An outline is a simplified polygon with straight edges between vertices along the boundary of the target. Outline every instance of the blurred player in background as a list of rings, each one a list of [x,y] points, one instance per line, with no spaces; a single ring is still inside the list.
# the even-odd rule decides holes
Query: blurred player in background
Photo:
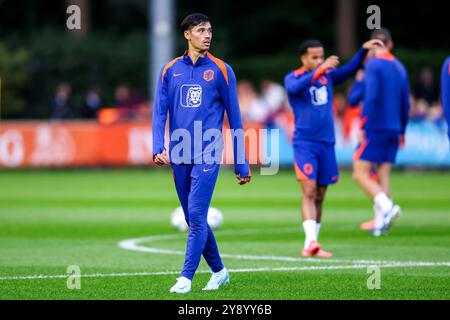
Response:
[[[360,69],[357,73],[354,81],[349,91],[348,96],[349,105],[354,108],[362,109],[362,102],[364,95],[364,69]],[[375,219],[372,220],[364,222],[360,225],[360,230],[367,231],[372,231],[375,225]],[[370,173],[371,177],[374,181],[378,181],[378,179],[376,171],[376,167],[372,166]],[[370,56],[370,52],[368,53],[366,60]]]
[[[442,105],[446,120],[447,120],[449,141],[450,143],[450,57],[448,57],[444,64],[442,69],[441,82],[441,97]]]
[[[294,110],[295,120],[295,131],[293,141],[295,159],[294,164],[297,176],[302,188],[302,214],[305,239],[302,255],[306,257],[314,256],[327,258],[333,255],[321,249],[318,239],[321,224],[322,208],[328,185],[335,184],[338,180],[338,170],[334,148],[335,142],[333,107],[333,86],[341,83],[354,75],[361,66],[369,50],[373,49],[377,46],[383,46],[382,42],[378,40],[367,41],[349,63],[339,68],[339,57],[331,56],[325,60],[324,55],[324,48],[321,42],[317,40],[307,40],[300,46],[300,59],[303,67],[293,71],[286,76],[284,81],[290,104]]]
[[[362,109],[362,105],[364,96],[364,68],[361,68],[357,73],[354,81],[348,93],[348,99],[349,105],[353,108],[357,108]],[[361,223],[360,230],[367,231],[373,231],[375,224],[375,218],[369,221]],[[379,182],[377,174],[377,166],[373,165],[370,171],[370,175],[372,180]],[[368,53],[365,62],[373,56],[373,51]],[[390,42],[389,50],[391,51],[394,43]],[[389,195],[390,190],[383,190]]]
[[[393,45],[391,34],[387,29],[378,29],[372,33],[371,38],[383,41],[385,47],[374,48],[374,57],[369,60],[365,66],[364,89],[363,107],[361,123],[361,129],[358,135],[359,145],[354,156],[354,167],[353,178],[369,196],[374,201],[375,221],[371,235],[378,236],[386,233],[400,213],[400,207],[394,204],[391,197],[390,184],[390,175],[396,156],[399,145],[404,136],[408,119],[410,104],[410,93],[408,75],[404,65],[389,52]],[[370,178],[370,171],[374,165],[377,169],[378,182]]]
[[[229,282],[229,274],[222,262],[214,235],[207,223],[207,215],[219,170],[222,151],[214,157],[216,162],[206,161],[206,155],[220,144],[224,113],[226,110],[231,129],[242,130],[242,125],[236,90],[236,79],[232,68],[208,52],[212,38],[212,28],[209,18],[202,14],[193,14],[186,17],[181,24],[182,31],[188,43],[188,50],[181,56],[171,61],[163,67],[159,79],[153,114],[153,159],[156,164],[163,165],[170,161],[178,196],[182,206],[189,229],[184,266],[176,283],[169,291],[176,293],[186,293],[191,291],[191,282],[203,255],[213,273],[203,290],[215,290]],[[245,144],[243,134],[241,140],[237,134],[234,139],[235,174],[240,185],[250,182],[251,175],[248,163],[245,158]],[[165,125],[168,111],[169,112],[170,136],[179,129],[190,134],[189,150],[183,150],[183,154],[174,154],[178,142],[171,139],[169,147],[170,158],[164,146]],[[206,130],[215,130],[219,132],[219,136],[212,140],[202,139]],[[196,128],[200,125],[201,136],[196,136]],[[196,150],[195,145],[200,140],[200,150]]]

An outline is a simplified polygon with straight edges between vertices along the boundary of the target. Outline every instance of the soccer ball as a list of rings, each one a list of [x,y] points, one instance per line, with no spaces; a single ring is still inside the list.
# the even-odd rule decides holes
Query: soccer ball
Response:
[[[184,232],[188,230],[188,226],[185,220],[184,213],[182,207],[178,207],[172,212],[171,217],[171,225],[176,229]],[[216,229],[220,228],[223,224],[224,219],[221,211],[214,207],[210,207],[208,212],[207,221],[211,229]]]
[[[188,227],[188,226],[185,220],[184,212],[181,206],[180,206],[173,211],[171,215],[171,225],[176,229],[180,231],[187,231]]]
[[[216,208],[212,207],[210,207],[208,212],[207,221],[210,228],[214,230],[220,228],[223,224],[224,219],[222,214],[221,211]]]

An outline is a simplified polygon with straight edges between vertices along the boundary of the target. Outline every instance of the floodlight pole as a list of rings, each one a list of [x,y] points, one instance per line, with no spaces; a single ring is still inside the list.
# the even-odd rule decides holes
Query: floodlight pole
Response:
[[[150,55],[149,60],[149,73],[148,71],[150,90],[150,98],[153,100],[155,96],[158,76],[163,65],[174,58],[174,12],[175,8],[174,4],[174,0],[149,0],[148,5],[149,51]]]

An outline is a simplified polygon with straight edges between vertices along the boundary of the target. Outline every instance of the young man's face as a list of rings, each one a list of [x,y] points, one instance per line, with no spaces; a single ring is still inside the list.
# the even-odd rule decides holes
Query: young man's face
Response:
[[[184,34],[185,38],[187,39],[191,47],[196,50],[202,52],[209,50],[212,38],[212,28],[210,22],[204,22],[185,31]]]
[[[302,63],[306,68],[306,69],[310,71],[315,69],[324,62],[324,51],[323,47],[316,47],[314,48],[308,48],[306,53],[301,56],[301,59]]]

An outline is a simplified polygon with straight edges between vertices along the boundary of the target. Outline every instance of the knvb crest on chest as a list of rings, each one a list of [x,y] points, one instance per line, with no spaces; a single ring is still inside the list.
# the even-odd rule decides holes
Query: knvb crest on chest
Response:
[[[214,71],[210,69],[209,69],[205,71],[204,71],[203,75],[203,79],[208,82],[213,80],[214,78]]]
[[[327,85],[328,83],[328,78],[325,76],[321,76],[320,78],[319,76],[318,82],[322,85]]]

